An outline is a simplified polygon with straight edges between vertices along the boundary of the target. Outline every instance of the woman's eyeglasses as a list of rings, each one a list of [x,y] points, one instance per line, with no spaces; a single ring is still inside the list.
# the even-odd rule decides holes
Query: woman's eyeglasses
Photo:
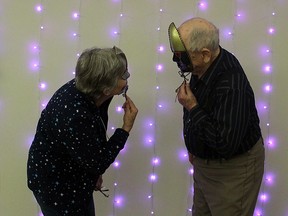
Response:
[[[127,69],[126,70],[121,77],[123,80],[127,80],[130,76],[130,74]]]

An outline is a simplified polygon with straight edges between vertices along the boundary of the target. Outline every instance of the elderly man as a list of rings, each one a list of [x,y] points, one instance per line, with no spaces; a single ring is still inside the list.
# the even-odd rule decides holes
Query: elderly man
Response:
[[[184,126],[183,130],[185,142],[189,155],[189,160],[194,167],[194,181],[193,216],[252,216],[254,211],[264,171],[264,147],[253,91],[241,65],[235,56],[226,50],[219,46],[219,30],[210,22],[201,18],[193,18],[186,21],[177,29],[174,23],[171,23],[168,30],[171,49],[173,53],[173,61],[177,63],[181,76],[186,79],[177,90],[178,101],[183,107],[184,113],[183,122]],[[189,83],[187,78],[188,74],[192,74]]]

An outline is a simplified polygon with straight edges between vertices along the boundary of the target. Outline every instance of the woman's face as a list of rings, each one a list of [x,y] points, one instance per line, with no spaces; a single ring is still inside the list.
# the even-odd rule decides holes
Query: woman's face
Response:
[[[128,82],[127,80],[123,80],[122,78],[119,78],[117,86],[112,92],[113,95],[119,95],[123,93],[126,87]]]
[[[128,82],[129,81],[127,81],[130,76],[130,74],[127,69],[123,74],[118,80],[118,82],[116,88],[113,89],[112,92],[113,95],[119,95],[125,93],[126,90],[127,92]]]

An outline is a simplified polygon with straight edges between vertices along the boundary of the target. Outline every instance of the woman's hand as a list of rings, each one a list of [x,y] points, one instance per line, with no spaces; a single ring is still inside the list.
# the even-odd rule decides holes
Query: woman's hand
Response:
[[[95,191],[97,191],[101,189],[102,188],[103,178],[102,180],[102,175],[100,175],[98,179],[95,187]]]
[[[126,94],[126,100],[122,107],[124,109],[123,124],[122,129],[123,129],[129,133],[130,132],[132,128],[138,112],[138,110],[137,108],[131,99]]]

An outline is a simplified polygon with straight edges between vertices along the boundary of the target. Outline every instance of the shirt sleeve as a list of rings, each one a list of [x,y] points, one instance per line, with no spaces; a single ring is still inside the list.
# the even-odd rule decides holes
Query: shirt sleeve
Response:
[[[81,167],[96,175],[100,175],[104,173],[107,168],[112,164],[119,153],[123,148],[128,137],[129,133],[124,130],[120,128],[116,129],[114,133],[108,141],[106,139],[106,130],[104,127],[100,116],[83,115],[83,113],[73,117],[67,121],[66,126],[66,131],[62,132],[63,138],[63,143],[68,152],[74,161]]]
[[[241,75],[232,75],[230,80],[223,80],[219,82],[215,89],[216,93],[215,103],[213,105],[212,109],[209,113],[199,105],[192,109],[189,113],[188,121],[191,123],[188,133],[195,133],[200,141],[217,152],[224,157],[228,157],[234,154],[238,149],[246,133],[249,116],[249,96],[247,93],[247,84]]]

